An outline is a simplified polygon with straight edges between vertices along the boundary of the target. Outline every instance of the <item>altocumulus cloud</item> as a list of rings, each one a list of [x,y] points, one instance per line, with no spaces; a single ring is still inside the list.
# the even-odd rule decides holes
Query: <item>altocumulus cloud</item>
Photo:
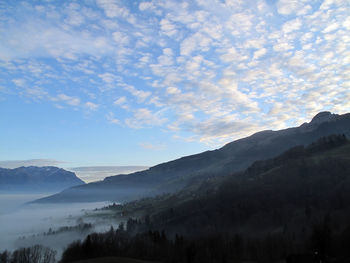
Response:
[[[350,60],[350,1],[326,0],[266,1],[262,0],[230,1],[199,0],[195,1],[132,1],[98,0],[69,3],[64,1],[32,2],[8,1],[2,4],[0,27],[0,74],[3,80],[1,86],[13,87],[15,93],[35,101],[49,100],[56,106],[102,113],[106,121],[126,128],[139,129],[150,127],[160,127],[177,136],[186,133],[193,140],[220,144],[264,128],[281,128],[307,120],[321,109],[342,113],[350,110],[349,68]],[[4,96],[9,95],[0,89]]]

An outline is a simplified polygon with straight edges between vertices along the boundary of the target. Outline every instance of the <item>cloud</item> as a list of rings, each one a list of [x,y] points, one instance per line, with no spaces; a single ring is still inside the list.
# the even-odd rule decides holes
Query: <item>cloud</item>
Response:
[[[206,121],[198,123],[193,127],[193,131],[200,137],[200,141],[208,143],[218,140],[225,141],[229,138],[236,137],[240,137],[244,134],[250,134],[254,133],[257,129],[257,125],[249,121],[236,120],[234,116],[227,116],[220,119],[210,119]]]
[[[99,107],[99,105],[92,102],[86,102],[85,105],[88,109],[94,111],[98,109]]]
[[[262,48],[254,52],[253,60],[254,59],[258,59],[263,56],[267,53],[267,49],[266,48]]]
[[[105,83],[110,84],[114,83],[115,82],[119,79],[120,79],[119,77],[111,73],[107,72],[108,73],[98,74],[98,78],[99,76]]]
[[[60,94],[59,94],[55,97],[51,99],[54,101],[62,101],[69,105],[74,106],[78,106],[80,103],[80,99],[76,97],[72,97],[62,93]]]
[[[302,21],[298,18],[296,18],[296,19],[288,21],[284,24],[283,23],[282,30],[285,34],[287,34],[300,29],[302,25]]]
[[[115,124],[120,124],[120,120],[116,118],[115,119],[114,113],[110,112],[104,116],[106,117],[106,118],[110,123]]]
[[[129,16],[129,11],[125,8],[119,5],[119,1],[113,0],[97,0],[97,4],[103,9],[107,17],[111,18],[120,17],[125,17]]]
[[[68,168],[66,169],[76,173],[76,175],[87,183],[97,181],[103,180],[105,177],[118,175],[121,174],[127,174],[148,169],[150,167],[146,166],[88,166],[84,167],[78,167]]]
[[[155,144],[147,142],[142,143],[138,144],[143,148],[149,150],[158,150],[156,151],[162,150],[166,148],[166,145],[163,143],[159,143]]]
[[[295,13],[300,10],[303,9],[304,5],[304,1],[302,0],[279,0],[277,3],[277,12],[283,15],[289,15]]]
[[[139,90],[135,88],[132,86],[128,86],[124,88],[132,94],[132,95],[136,97],[139,102],[144,102],[151,94],[151,92],[147,91]]]
[[[57,59],[65,59],[74,60],[83,55],[89,55],[98,56],[104,53],[109,53],[113,50],[111,45],[104,36],[97,37],[89,34],[85,34],[79,31],[75,31],[74,29],[63,29],[55,25],[52,25],[43,20],[34,19],[30,21],[26,21],[21,24],[17,24],[15,28],[9,28],[8,31],[1,33],[1,38],[6,39],[0,43],[0,59],[6,60],[20,58],[46,58],[53,57]],[[20,44],[25,42],[25,45]]]
[[[339,28],[339,24],[336,22],[335,22],[331,24],[326,27],[322,32],[323,33],[329,33],[334,31],[338,29]]]
[[[162,19],[160,22],[160,26],[162,33],[170,37],[175,36],[178,32],[175,25],[170,21],[167,19]]]
[[[121,97],[115,100],[114,103],[116,105],[121,105],[127,102],[127,100],[125,96],[124,96],[122,97]]]
[[[308,1],[304,0],[254,1],[197,1],[192,3],[173,1],[140,1],[134,7],[124,0],[97,0],[95,4],[91,2],[59,3],[43,4],[39,7],[29,3],[22,5],[11,1],[12,8],[4,11],[4,19],[0,21],[0,38],[4,40],[0,42],[0,69],[1,85],[16,94],[35,100],[50,99],[55,106],[72,105],[74,110],[100,110],[107,122],[118,124],[125,129],[138,129],[156,127],[181,137],[184,132],[191,140],[214,141],[216,132],[218,145],[222,143],[264,128],[284,127],[318,110],[349,111],[348,96],[349,33],[350,29],[349,6],[345,1]]]
[[[146,108],[142,108],[135,110],[132,118],[125,119],[125,123],[128,127],[132,128],[136,128],[138,129],[143,128],[149,126],[158,126],[166,122],[167,120],[166,118],[162,116],[162,111],[154,112]]]
[[[24,87],[26,83],[25,79],[13,79],[12,81],[16,86],[20,87]]]

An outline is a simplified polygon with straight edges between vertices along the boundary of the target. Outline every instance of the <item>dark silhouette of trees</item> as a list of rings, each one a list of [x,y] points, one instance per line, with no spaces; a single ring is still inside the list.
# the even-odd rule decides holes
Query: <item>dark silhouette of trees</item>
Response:
[[[56,253],[55,251],[49,248],[39,245],[34,245],[34,246],[26,248],[22,248],[18,249],[11,253],[7,251],[0,253],[0,263],[55,263],[55,259]]]

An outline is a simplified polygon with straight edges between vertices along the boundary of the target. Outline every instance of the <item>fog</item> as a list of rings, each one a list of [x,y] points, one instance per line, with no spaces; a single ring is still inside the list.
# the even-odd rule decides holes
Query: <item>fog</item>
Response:
[[[95,208],[100,208],[110,204],[106,202],[84,203],[62,204],[25,204],[25,203],[47,195],[41,194],[16,195],[12,194],[0,194],[0,251],[7,250],[11,251],[21,247],[31,246],[35,244],[40,244],[55,249],[59,258],[64,248],[74,240],[85,238],[90,233],[96,231],[105,231],[109,229],[111,225],[116,228],[118,224],[113,218],[111,213],[104,211],[94,211]],[[77,227],[83,226],[90,222],[91,227]]]
[[[131,173],[148,169],[150,167],[144,166],[89,166],[87,167],[82,167],[64,168],[67,170],[74,172],[79,178],[88,183],[90,182],[102,180],[106,177],[111,176],[122,174],[127,174]]]

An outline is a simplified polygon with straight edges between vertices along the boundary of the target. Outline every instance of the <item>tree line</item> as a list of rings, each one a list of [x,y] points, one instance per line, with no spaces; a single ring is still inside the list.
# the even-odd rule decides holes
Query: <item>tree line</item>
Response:
[[[45,247],[41,245],[33,245],[35,246],[24,248],[20,248],[12,252],[12,253],[8,251],[0,252],[0,263],[55,263],[55,261],[56,251],[53,250],[47,247]]]

